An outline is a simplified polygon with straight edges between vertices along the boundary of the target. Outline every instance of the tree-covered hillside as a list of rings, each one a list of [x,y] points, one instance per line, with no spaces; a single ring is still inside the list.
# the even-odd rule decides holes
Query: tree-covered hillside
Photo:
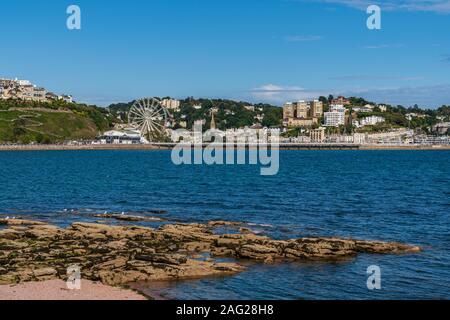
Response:
[[[171,111],[171,116],[174,120],[175,128],[179,128],[181,123],[186,122],[187,129],[191,129],[195,120],[206,120],[205,128],[209,128],[211,120],[211,109],[215,109],[215,120],[218,128],[222,130],[233,128],[238,128],[260,124],[267,127],[277,127],[281,125],[282,119],[282,108],[267,104],[254,104],[223,99],[200,99],[188,98],[180,101],[180,111]],[[126,122],[126,114],[135,101],[128,103],[113,104],[108,108],[113,115],[121,117],[124,122]],[[196,107],[194,106],[201,106],[201,108]]]

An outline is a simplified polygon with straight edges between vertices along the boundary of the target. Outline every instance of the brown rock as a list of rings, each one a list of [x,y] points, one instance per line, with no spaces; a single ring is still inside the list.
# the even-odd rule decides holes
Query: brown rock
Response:
[[[145,261],[163,263],[177,265],[179,265],[187,262],[187,257],[183,255],[175,254],[154,254],[148,253],[146,254],[139,254],[135,256],[135,259]]]
[[[25,231],[25,235],[29,238],[37,238],[41,240],[52,238],[53,238],[59,234],[62,230],[54,226],[48,225],[43,225],[34,225],[30,228],[29,228]]]
[[[243,224],[241,222],[225,221],[210,221],[209,223],[208,221],[208,225],[213,227],[224,226],[239,226]]]
[[[253,233],[251,229],[243,227],[242,226],[239,230],[240,233],[248,234]]]
[[[240,247],[237,253],[239,257],[260,260],[266,260],[267,258],[280,255],[277,248],[273,246],[265,246],[256,244],[252,244],[250,245],[244,245]]]
[[[117,214],[95,214],[94,217],[106,219],[115,219],[121,221],[133,222],[150,221],[163,221],[163,218],[151,217],[137,216],[133,215]]]
[[[213,247],[210,252],[211,256],[216,257],[234,257],[236,254],[235,250],[230,249],[225,247]]]
[[[33,270],[33,274],[34,276],[40,278],[38,277],[56,276],[57,272],[55,269],[51,268],[42,268],[44,269]]]
[[[5,240],[0,240],[0,250],[19,250],[28,247],[28,245],[27,244],[22,242],[4,239]]]
[[[193,241],[195,242],[188,242],[183,245],[183,248],[187,250],[185,251],[192,252],[209,252],[211,248],[211,243],[207,242]]]
[[[194,224],[179,224],[165,225],[156,230],[149,228],[133,226],[116,226],[88,223],[75,223],[66,230],[44,224],[30,221],[14,221],[10,229],[0,230],[0,284],[49,279],[57,277],[64,279],[68,265],[79,264],[82,270],[82,277],[86,279],[116,285],[137,281],[168,280],[232,274],[244,270],[244,267],[236,263],[216,263],[213,257],[228,257],[252,259],[269,263],[283,259],[316,259],[323,260],[350,257],[363,252],[370,253],[393,253],[418,252],[421,248],[395,243],[329,238],[309,238],[280,241],[250,233],[217,235],[212,232],[212,226],[225,225],[214,221],[210,225]],[[204,257],[193,258],[197,252],[205,253]]]
[[[23,233],[19,231],[11,229],[6,229],[4,230],[0,230],[0,239],[7,239],[12,240],[19,239]]]
[[[112,269],[122,268],[126,266],[128,259],[127,257],[117,257],[117,258],[101,263],[95,266],[96,269],[103,270],[114,270]]]
[[[221,237],[216,240],[215,245],[217,247],[222,247],[230,249],[235,249],[239,247],[241,243],[239,239],[233,239],[225,238]]]
[[[37,221],[26,220],[20,219],[0,219],[0,224],[3,225],[17,226],[30,225],[45,225],[45,223]]]

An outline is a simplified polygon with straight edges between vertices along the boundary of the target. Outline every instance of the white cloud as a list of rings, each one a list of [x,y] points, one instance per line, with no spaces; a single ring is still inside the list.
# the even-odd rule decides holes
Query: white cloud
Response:
[[[411,81],[422,80],[425,78],[418,76],[399,76],[377,75],[343,75],[345,76],[340,76],[332,77],[328,78],[331,80],[344,81],[384,81],[388,80],[403,81]]]
[[[299,86],[286,86],[271,84],[268,84],[255,88],[249,91],[253,99],[255,99],[266,102],[282,104],[288,101],[293,101],[316,98],[322,95],[326,94],[326,91],[316,90],[308,90]]]
[[[256,102],[266,102],[281,105],[289,101],[293,101],[313,99],[323,96],[328,96],[329,94],[362,97],[370,101],[381,103],[388,103],[394,105],[401,104],[399,105],[410,106],[417,104],[423,107],[434,108],[444,105],[450,105],[450,84],[445,84],[430,86],[374,88],[361,88],[357,89],[345,88],[338,90],[321,89],[313,90],[308,89],[298,86],[285,86],[272,84],[268,84],[248,91],[251,96],[247,97]]]
[[[79,102],[80,103],[92,104],[103,107],[106,107],[114,103],[124,102],[128,102],[134,100],[135,98],[128,96],[122,95],[122,96],[111,94],[82,94],[84,93],[77,94],[75,93],[74,97],[75,101]]]
[[[369,5],[375,4],[380,6],[383,10],[396,11],[417,11],[439,13],[446,14],[450,14],[450,0],[374,0],[376,1],[368,0],[299,0],[305,2],[318,2],[334,4],[339,4],[348,6],[357,9],[366,10]]]
[[[393,48],[400,48],[405,46],[402,44],[381,44],[379,45],[369,45],[362,47],[365,49],[376,49]]]
[[[317,41],[322,39],[323,38],[322,36],[318,36],[310,35],[308,36],[296,35],[294,36],[286,36],[285,39],[286,41],[291,42],[302,42]]]

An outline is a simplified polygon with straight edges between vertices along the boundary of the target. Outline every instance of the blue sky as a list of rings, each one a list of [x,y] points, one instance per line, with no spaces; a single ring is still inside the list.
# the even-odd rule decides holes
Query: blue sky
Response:
[[[36,1],[24,0],[3,2],[0,12],[0,26],[3,32],[0,54],[0,77],[15,77],[24,78],[56,92],[73,94],[77,100],[105,106],[112,102],[126,101],[145,96],[202,97],[239,99],[255,102],[268,102],[280,105],[286,101],[310,98],[331,93],[362,96],[370,100],[407,105],[417,104],[431,108],[450,103],[450,1],[436,0],[389,1],[333,0],[109,0]],[[82,30],[69,31],[66,27],[66,8],[72,4],[80,5],[82,15]],[[382,8],[382,30],[370,30],[366,28],[367,6],[374,3]]]

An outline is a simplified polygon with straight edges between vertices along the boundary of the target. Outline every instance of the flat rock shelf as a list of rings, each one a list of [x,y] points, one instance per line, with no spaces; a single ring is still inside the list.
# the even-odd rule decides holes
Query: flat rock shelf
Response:
[[[89,223],[75,223],[65,229],[37,221],[14,219],[0,219],[0,225],[4,225],[0,232],[0,285],[8,285],[36,281],[67,280],[67,267],[75,265],[80,266],[82,279],[100,282],[106,285],[119,286],[142,281],[178,280],[201,277],[231,275],[243,271],[247,268],[239,263],[239,259],[247,259],[268,263],[281,263],[294,260],[314,260],[325,261],[353,257],[361,253],[378,254],[400,254],[421,252],[419,247],[399,243],[331,238],[306,238],[287,240],[276,240],[263,236],[253,234],[250,229],[240,228],[238,222],[213,221],[208,224],[166,224],[157,229],[128,225],[121,226]],[[216,226],[228,225],[238,228],[235,234],[214,234]]]

